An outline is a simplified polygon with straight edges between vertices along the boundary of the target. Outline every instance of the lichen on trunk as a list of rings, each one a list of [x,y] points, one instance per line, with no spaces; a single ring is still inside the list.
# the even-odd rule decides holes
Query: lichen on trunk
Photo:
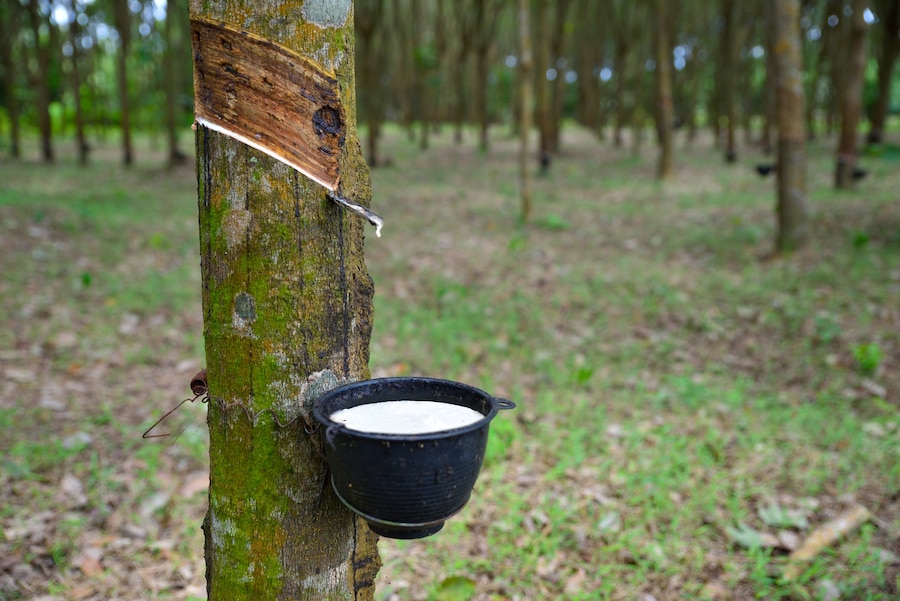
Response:
[[[223,134],[200,126],[196,135],[203,303],[209,391],[210,469],[210,508],[205,522],[208,596],[210,600],[303,599],[371,599],[379,563],[375,535],[334,496],[325,480],[325,465],[300,404],[310,379],[327,370],[341,380],[367,379],[368,347],[372,321],[372,284],[363,260],[363,222],[328,199],[326,189],[286,165]],[[206,2],[191,0],[191,16],[221,22],[277,42],[306,56],[337,80],[347,129],[338,160],[342,196],[367,205],[372,191],[356,135],[353,69],[353,23],[351,2]]]

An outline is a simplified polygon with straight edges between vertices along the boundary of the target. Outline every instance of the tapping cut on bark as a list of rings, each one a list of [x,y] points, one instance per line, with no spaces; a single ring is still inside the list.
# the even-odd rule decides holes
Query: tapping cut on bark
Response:
[[[195,72],[195,116],[201,125],[232,137],[289,165],[328,189],[337,190],[340,178],[338,160],[346,131],[346,120],[340,99],[338,80],[313,61],[283,45],[215,21],[195,17],[191,19]]]

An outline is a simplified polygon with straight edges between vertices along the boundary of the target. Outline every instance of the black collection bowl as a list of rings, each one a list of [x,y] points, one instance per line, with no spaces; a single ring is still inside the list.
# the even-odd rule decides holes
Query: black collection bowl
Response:
[[[515,404],[504,399],[498,399],[479,389],[459,382],[423,377],[397,377],[367,380],[343,386],[325,393],[314,402],[313,414],[324,427],[325,452],[335,493],[353,511],[365,519],[375,533],[387,537],[403,539],[423,538],[439,531],[447,519],[462,509],[470,497],[484,458],[490,422],[500,409],[513,409]],[[386,434],[357,431],[329,418],[335,412],[361,405],[395,400],[436,401],[468,407],[482,414],[483,418],[466,426],[432,433],[414,434]]]

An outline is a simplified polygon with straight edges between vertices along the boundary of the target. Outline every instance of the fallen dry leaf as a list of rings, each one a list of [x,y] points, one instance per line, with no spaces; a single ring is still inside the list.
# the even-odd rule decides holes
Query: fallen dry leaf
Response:
[[[92,584],[84,584],[73,587],[68,593],[69,598],[78,601],[89,598],[97,594],[97,590]]]
[[[564,588],[564,592],[569,595],[574,595],[584,590],[584,585],[587,576],[585,571],[580,568],[567,579]]]
[[[789,580],[799,576],[803,568],[802,563],[814,558],[831,545],[869,520],[872,516],[868,509],[860,505],[856,505],[830,521],[818,527],[812,531],[797,549],[790,554],[790,562],[785,569],[784,578]]]
[[[788,551],[795,551],[800,545],[800,539],[799,535],[792,531],[788,530],[779,531],[777,536],[782,548]]]
[[[84,506],[88,500],[84,492],[84,488],[82,482],[76,477],[70,473],[66,473],[60,481],[58,499],[61,503],[70,508],[75,508]]]
[[[770,533],[756,530],[743,523],[739,523],[736,527],[725,527],[725,531],[729,539],[733,544],[746,548],[778,548],[782,545],[777,536]]]
[[[78,567],[85,576],[92,577],[96,576],[102,573],[104,568],[99,560],[93,557],[87,555],[83,555],[78,563]]]
[[[722,583],[718,581],[713,581],[705,584],[700,593],[700,598],[705,600],[716,601],[728,599],[730,595],[729,589]]]

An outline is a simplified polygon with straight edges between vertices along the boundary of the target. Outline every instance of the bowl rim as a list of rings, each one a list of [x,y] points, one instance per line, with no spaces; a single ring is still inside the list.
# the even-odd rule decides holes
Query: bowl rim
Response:
[[[326,429],[326,439],[332,439],[336,434],[341,434],[378,441],[405,442],[417,442],[444,439],[467,434],[485,427],[497,414],[503,403],[514,406],[508,401],[494,397],[483,390],[471,385],[451,380],[416,376],[398,376],[363,380],[343,385],[326,392],[319,396],[313,404],[313,415]],[[401,387],[405,385],[430,386],[445,386],[459,390],[473,397],[479,397],[489,402],[490,410],[483,418],[464,426],[443,430],[418,434],[406,434],[367,432],[346,427],[343,423],[333,421],[323,411],[322,405],[336,397],[361,391],[373,387]],[[376,398],[370,402],[360,403],[352,406],[395,400],[406,400],[447,402],[440,399],[397,399],[395,394],[386,398]],[[380,397],[384,395],[374,395]]]

